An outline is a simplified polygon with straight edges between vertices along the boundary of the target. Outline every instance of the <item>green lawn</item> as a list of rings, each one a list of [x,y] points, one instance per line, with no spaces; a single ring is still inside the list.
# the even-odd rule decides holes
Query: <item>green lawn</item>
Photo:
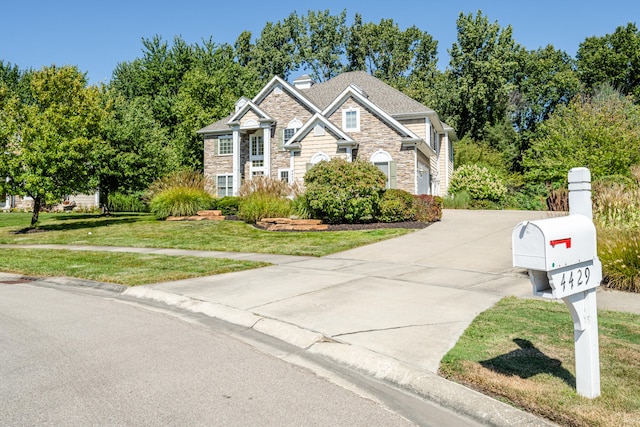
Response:
[[[2,213],[0,217],[0,243],[90,245],[171,248],[221,251],[316,256],[322,256],[405,234],[413,231],[405,229],[387,229],[352,231],[312,232],[267,232],[238,221],[207,221],[177,222],[157,221],[149,214],[117,214],[107,217],[91,214],[40,214],[40,232],[23,234],[14,233],[28,226],[31,214],[19,213]]]
[[[220,274],[265,266],[270,264],[258,262],[223,259],[126,253],[33,249],[10,249],[2,248],[0,252],[0,271],[31,276],[64,276],[133,286],[138,285]]]
[[[477,317],[441,363],[440,372],[446,377],[508,402],[527,411],[543,416],[561,425],[578,426],[624,426],[639,425],[640,415],[640,315],[603,311],[598,312],[601,378],[601,396],[595,399],[580,397],[575,390],[575,367],[573,325],[568,309],[562,303],[506,298]]]

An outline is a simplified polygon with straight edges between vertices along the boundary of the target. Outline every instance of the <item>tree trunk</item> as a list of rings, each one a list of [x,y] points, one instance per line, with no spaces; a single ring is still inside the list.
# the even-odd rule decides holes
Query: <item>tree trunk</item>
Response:
[[[39,218],[39,212],[41,207],[42,201],[41,196],[33,197],[34,203],[32,216],[31,223],[31,228],[35,228],[37,225]]]
[[[99,194],[100,206],[102,210],[102,214],[107,216],[111,214],[110,213],[108,203],[108,190],[107,190],[103,188],[99,188]]]

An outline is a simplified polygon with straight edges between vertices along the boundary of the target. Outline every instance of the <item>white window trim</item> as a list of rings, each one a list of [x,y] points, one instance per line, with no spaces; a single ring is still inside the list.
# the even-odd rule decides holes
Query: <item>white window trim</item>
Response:
[[[383,150],[379,149],[370,157],[370,162],[377,167],[380,164],[386,164],[387,172],[385,173],[386,177],[386,189],[390,188],[391,183],[390,164],[393,160],[390,154]]]
[[[358,108],[351,107],[342,110],[342,127],[345,132],[360,132],[361,127],[360,124],[360,109]],[[355,112],[356,114],[356,127],[354,128],[348,128],[347,125],[347,113],[351,113],[349,112]]]
[[[282,172],[287,172],[288,176],[286,183],[291,184],[292,180],[292,169],[288,168],[279,168],[278,171],[278,179],[282,181],[282,177],[281,176]]]
[[[224,177],[226,182],[225,181],[226,196],[232,196],[233,194],[233,174],[217,174],[216,177],[216,194],[220,197],[225,197],[220,194],[219,189],[218,182],[219,184],[219,178]]]
[[[233,154],[233,138],[230,136],[224,136],[226,137],[222,137],[218,138],[217,144],[218,144],[217,150],[217,154],[220,156],[232,156]],[[226,153],[221,153],[221,141],[225,140],[229,144],[230,148],[230,152]]]
[[[315,154],[314,154],[310,160],[309,164],[310,162],[313,166],[321,161],[330,161],[330,156],[323,152],[319,152]]]

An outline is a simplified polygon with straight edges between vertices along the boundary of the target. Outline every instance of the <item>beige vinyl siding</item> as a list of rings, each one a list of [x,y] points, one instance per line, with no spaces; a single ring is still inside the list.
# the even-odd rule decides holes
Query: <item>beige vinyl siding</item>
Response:
[[[301,142],[300,156],[296,156],[294,159],[294,174],[295,180],[301,183],[307,168],[307,165],[315,154],[322,152],[331,158],[340,157],[346,159],[346,151],[338,149],[335,136],[326,130],[323,136],[315,136],[312,130],[305,137]]]
[[[406,127],[418,136],[428,142],[429,140],[426,134],[426,118],[422,118],[418,119],[403,120],[399,122]]]
[[[239,120],[241,127],[244,127],[246,123],[252,120],[253,120],[257,123],[259,123],[260,118],[253,110],[249,109]],[[253,126],[258,126],[257,124]]]

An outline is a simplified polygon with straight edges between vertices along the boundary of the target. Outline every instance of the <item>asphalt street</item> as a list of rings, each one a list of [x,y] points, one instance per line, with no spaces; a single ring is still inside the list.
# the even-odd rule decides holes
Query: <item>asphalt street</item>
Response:
[[[0,283],[0,425],[22,426],[41,425],[209,425],[242,426],[327,425],[338,426],[479,425],[379,382],[361,382],[359,375],[339,374],[328,364],[301,358],[296,365],[281,360],[286,356],[291,362],[297,349],[252,331],[240,339],[243,329],[211,318],[152,304],[143,304],[115,293],[88,288],[58,287],[37,282],[28,283]],[[401,416],[389,409],[390,405],[406,413]],[[331,381],[316,373],[323,372]],[[303,366],[314,365],[313,371]]]

